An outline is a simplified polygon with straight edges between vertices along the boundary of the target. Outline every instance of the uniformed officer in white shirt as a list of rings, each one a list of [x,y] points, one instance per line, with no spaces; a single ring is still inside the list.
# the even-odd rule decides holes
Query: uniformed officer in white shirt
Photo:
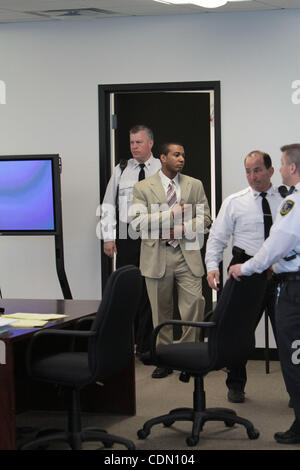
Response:
[[[128,222],[128,214],[130,206],[132,202],[134,185],[139,181],[140,173],[144,171],[144,179],[154,174],[162,167],[159,159],[153,157],[152,152],[154,141],[152,130],[142,125],[136,125],[130,131],[130,149],[133,157],[125,161],[126,165],[124,169],[122,167],[123,161],[117,165],[111,177],[106,190],[102,204],[101,223],[102,238],[104,242],[104,253],[112,259],[116,253],[116,266],[120,267],[127,263],[127,257],[129,246],[134,245],[137,249],[139,257],[139,248],[140,240],[135,245],[134,240],[126,235],[125,232],[121,234],[122,246],[119,246],[120,239],[115,237],[115,231],[119,222],[123,223],[127,229]],[[122,248],[123,244],[126,249],[123,253]],[[140,165],[144,165],[142,169]]]
[[[152,150],[154,142],[153,133],[151,129],[143,125],[137,125],[130,129],[129,135],[130,139],[130,147],[132,158],[120,161],[113,173],[108,184],[101,207],[101,235],[103,242],[104,253],[112,259],[116,254],[116,268],[131,264],[139,267],[140,249],[141,241],[139,237],[135,237],[131,230],[128,231],[128,213],[132,202],[134,185],[140,180],[149,177],[155,173],[162,167],[159,159],[153,157]],[[135,338],[138,352],[142,353],[148,350],[149,337],[152,330],[152,314],[145,285],[144,290],[141,307],[137,315],[135,327]]]
[[[241,276],[248,276],[256,272],[260,273],[271,266],[279,283],[276,311],[277,342],[282,370],[286,386],[294,408],[295,420],[288,431],[275,433],[274,437],[277,442],[291,444],[300,442],[300,144],[292,144],[281,147],[282,154],[280,170],[284,184],[294,189],[293,193],[288,195],[279,207],[275,221],[271,229],[270,235],[253,258],[243,264],[232,265],[229,270],[229,275],[239,280]]]
[[[219,265],[223,258],[223,253],[232,238],[233,258],[230,264],[245,261],[257,253],[265,239],[264,215],[262,208],[262,198],[260,194],[264,193],[269,205],[271,213],[270,221],[274,220],[278,206],[282,202],[282,198],[277,189],[272,186],[271,179],[274,172],[270,155],[256,149],[247,155],[244,162],[249,187],[226,198],[223,203],[217,217],[212,225],[207,243],[205,260],[207,271],[207,282],[212,289],[219,290],[220,276]],[[226,384],[228,388],[228,401],[240,403],[244,401],[244,390],[247,378],[245,362],[238,367],[230,370],[227,377]],[[265,308],[269,315],[276,338],[274,315],[275,286],[270,283],[262,307],[261,314],[257,321],[258,323]]]

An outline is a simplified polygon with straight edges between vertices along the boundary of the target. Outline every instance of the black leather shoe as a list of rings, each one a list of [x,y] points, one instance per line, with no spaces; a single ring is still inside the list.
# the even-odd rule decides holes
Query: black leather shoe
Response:
[[[243,403],[245,400],[245,394],[243,391],[239,390],[230,389],[229,388],[227,397],[229,402],[236,403]]]
[[[300,433],[296,433],[296,432],[290,429],[288,431],[284,432],[278,432],[274,434],[274,438],[278,443],[287,444],[291,444],[300,443]]]
[[[162,378],[166,377],[174,371],[170,368],[162,367],[158,367],[153,371],[152,376],[152,378]]]

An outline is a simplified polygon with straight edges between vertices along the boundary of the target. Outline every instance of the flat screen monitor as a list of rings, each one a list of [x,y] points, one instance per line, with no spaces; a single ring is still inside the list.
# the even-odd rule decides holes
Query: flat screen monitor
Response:
[[[24,155],[20,156],[0,156],[0,235],[53,235],[59,233],[61,225],[60,160],[59,155]]]

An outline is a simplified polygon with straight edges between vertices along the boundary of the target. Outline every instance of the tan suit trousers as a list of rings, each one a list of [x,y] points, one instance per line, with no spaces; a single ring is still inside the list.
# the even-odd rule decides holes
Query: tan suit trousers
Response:
[[[166,268],[164,277],[157,279],[146,277],[145,279],[152,310],[153,320],[154,327],[167,320],[173,319],[173,289],[175,284],[177,288],[178,300],[178,307],[182,321],[202,321],[204,316],[205,300],[202,294],[202,277],[197,277],[192,274],[183,256],[180,246],[174,248],[167,244],[166,251]],[[169,344],[173,342],[173,326],[165,326],[161,331],[158,337],[158,344]],[[195,341],[199,333],[198,328],[188,327],[183,327],[180,342]]]

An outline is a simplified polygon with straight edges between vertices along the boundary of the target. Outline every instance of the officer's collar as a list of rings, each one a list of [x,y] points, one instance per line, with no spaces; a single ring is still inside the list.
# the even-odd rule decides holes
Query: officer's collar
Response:
[[[295,190],[298,191],[300,191],[300,182],[298,182],[295,186]]]
[[[151,154],[151,155],[144,163],[146,167],[148,167],[154,157],[153,158],[153,154]],[[140,161],[139,163],[138,160],[134,159],[134,166],[137,167],[140,165]]]
[[[259,192],[255,190],[250,186],[249,187],[252,194],[255,199],[260,196],[261,192]],[[266,191],[264,191],[265,193],[270,195],[275,193],[275,190],[272,184],[269,189]]]

